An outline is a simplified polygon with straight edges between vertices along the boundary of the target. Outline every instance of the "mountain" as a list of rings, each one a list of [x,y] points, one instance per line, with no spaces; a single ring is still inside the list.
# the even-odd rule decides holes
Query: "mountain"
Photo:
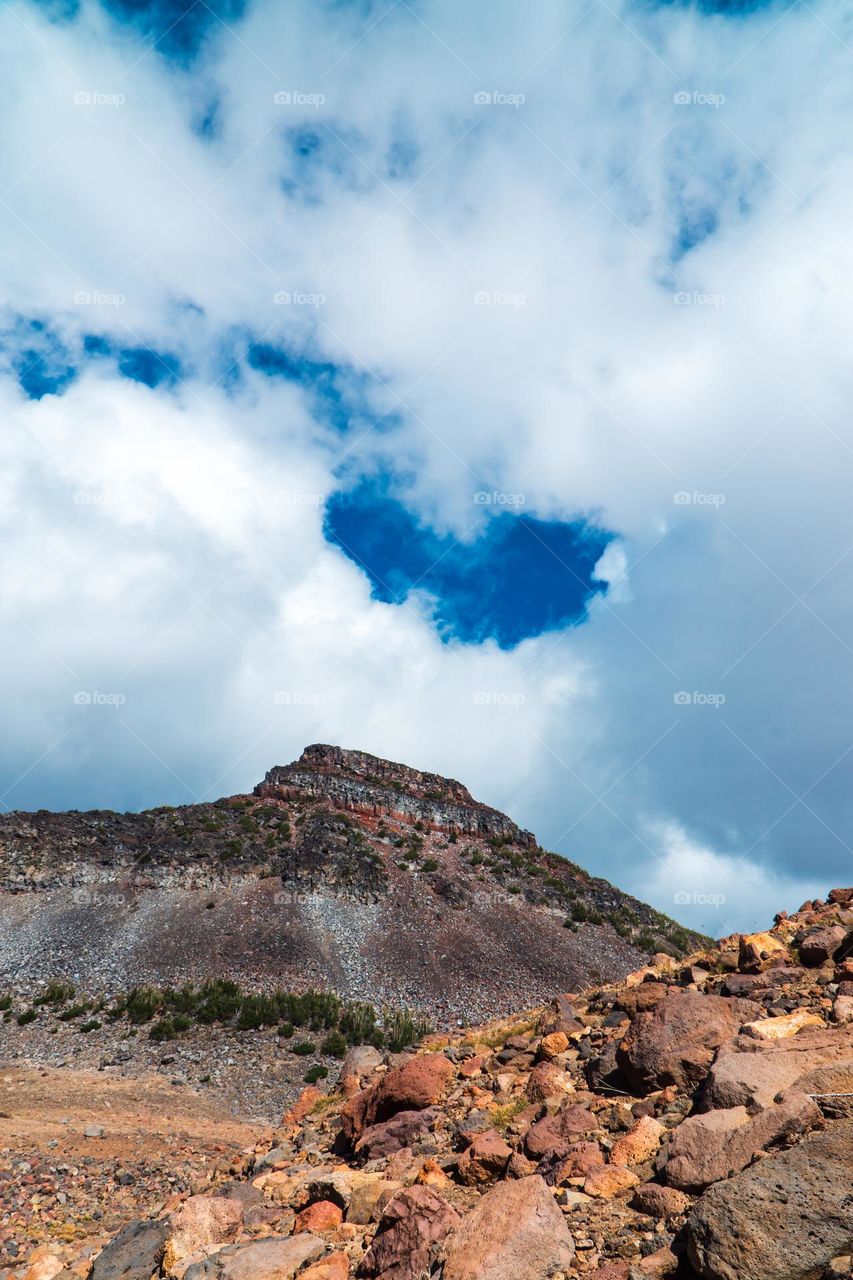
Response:
[[[173,984],[229,976],[251,987],[328,988],[343,996],[425,1011],[436,1025],[482,1019],[547,998],[555,990],[621,977],[654,952],[682,953],[699,942],[698,936],[555,854],[547,853],[507,816],[474,800],[462,783],[340,747],[312,745],[292,764],[272,768],[253,792],[208,803],[121,814],[109,811],[12,813],[0,817],[0,987],[15,989],[66,976],[85,989],[113,994],[138,983]]]

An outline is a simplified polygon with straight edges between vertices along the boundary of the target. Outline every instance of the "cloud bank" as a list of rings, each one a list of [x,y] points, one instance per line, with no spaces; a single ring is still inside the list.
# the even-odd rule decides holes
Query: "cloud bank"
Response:
[[[132,807],[241,790],[314,739],[341,742],[459,777],[556,849],[712,933],[755,924],[850,876],[853,539],[850,403],[850,16],[840,4],[731,11],[582,0],[572,4],[326,3],[155,10],[141,20],[121,7],[10,4],[0,18],[12,65],[3,87],[0,270],[5,301],[0,348],[0,534],[3,550],[2,802],[9,807]],[[420,564],[396,596],[330,535],[329,511],[371,492],[403,513],[397,569]],[[478,580],[499,623],[480,636],[459,625],[456,593]],[[597,531],[598,565],[575,556],[571,537],[535,540],[539,529]],[[420,543],[452,556],[441,573],[409,554]],[[522,551],[494,531],[525,519],[530,547]],[[551,613],[530,609],[546,556]]]

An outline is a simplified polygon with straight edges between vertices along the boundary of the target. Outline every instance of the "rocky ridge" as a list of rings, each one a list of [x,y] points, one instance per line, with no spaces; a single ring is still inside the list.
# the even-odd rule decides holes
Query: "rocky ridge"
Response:
[[[71,978],[79,988],[106,995],[141,982],[177,984],[229,975],[251,986],[325,986],[348,998],[425,1010],[436,1024],[481,1020],[548,996],[556,987],[619,977],[656,950],[686,951],[699,937],[559,856],[548,853],[506,816],[474,800],[463,784],[357,752],[315,744],[293,764],[272,769],[250,795],[233,796],[210,803],[121,814],[108,811],[0,814],[0,987],[23,997],[57,976]]]
[[[853,891],[840,888],[759,934],[732,936],[681,960],[663,954],[621,981],[560,995],[533,1011],[426,1041],[414,1052],[388,1056],[367,1045],[349,1052],[332,1089],[307,1088],[267,1138],[202,1175],[193,1188],[92,1246],[46,1242],[10,1271],[17,1280],[151,1280],[349,1280],[646,1280],[680,1276],[703,1280],[839,1280],[853,1271]]]

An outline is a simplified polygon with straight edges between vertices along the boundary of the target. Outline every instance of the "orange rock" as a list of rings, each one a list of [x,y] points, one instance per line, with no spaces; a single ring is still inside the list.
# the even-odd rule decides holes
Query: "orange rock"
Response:
[[[300,1094],[295,1104],[284,1115],[282,1123],[286,1125],[294,1125],[300,1123],[313,1109],[319,1100],[325,1096],[316,1086],[308,1085]]]
[[[768,1040],[777,1040],[796,1035],[800,1031],[809,1027],[824,1027],[824,1021],[819,1016],[804,1009],[800,1009],[788,1014],[751,1021],[745,1024],[741,1031],[757,1039]]]
[[[594,1198],[609,1199],[639,1184],[639,1178],[633,1171],[621,1166],[613,1165],[605,1165],[592,1170],[585,1179],[583,1189],[586,1194]]]
[[[205,1254],[214,1248],[234,1241],[243,1222],[243,1204],[237,1198],[196,1195],[188,1198],[172,1216],[170,1233],[165,1244],[162,1267],[165,1274],[171,1277],[182,1276],[194,1255]]]
[[[759,932],[740,936],[738,961],[740,969],[747,972],[759,972],[774,961],[788,955],[787,947],[772,932]]]
[[[460,1068],[460,1075],[465,1078],[469,1078],[480,1073],[488,1059],[485,1055],[479,1055],[465,1060]]]
[[[51,1280],[63,1270],[64,1264],[51,1250],[51,1246],[43,1245],[35,1249],[28,1259],[28,1268],[23,1280]]]
[[[665,1132],[663,1125],[651,1116],[642,1116],[628,1133],[623,1135],[615,1142],[611,1151],[611,1160],[613,1164],[626,1166],[642,1164],[651,1159],[658,1149]]]
[[[569,1038],[563,1031],[557,1031],[543,1037],[540,1043],[539,1052],[541,1058],[547,1061],[559,1056],[569,1048]]]
[[[429,1157],[423,1163],[415,1179],[415,1184],[439,1188],[449,1186],[450,1180],[434,1157]]]
[[[296,1216],[294,1228],[294,1235],[303,1232],[320,1232],[337,1228],[343,1222],[343,1212],[339,1206],[330,1201],[322,1200],[310,1205]]]
[[[345,1253],[339,1252],[329,1255],[324,1259],[310,1266],[304,1271],[300,1273],[300,1280],[348,1280],[349,1274],[349,1259]]]

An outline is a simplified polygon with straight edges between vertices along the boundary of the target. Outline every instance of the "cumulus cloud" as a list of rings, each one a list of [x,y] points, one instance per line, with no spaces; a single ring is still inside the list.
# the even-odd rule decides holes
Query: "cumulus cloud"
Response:
[[[311,739],[337,740],[459,776],[555,847],[677,915],[676,892],[723,893],[731,928],[849,877],[852,545],[848,359],[851,171],[847,153],[849,16],[840,5],[726,15],[674,6],[521,4],[256,5],[210,28],[194,59],[177,62],[91,2],[61,21],[21,0],[2,11],[0,32],[16,57],[3,89],[0,272],[9,306],[0,379],[6,422],[0,446],[6,654],[4,804],[142,805],[245,787]],[[540,520],[590,520],[615,534],[596,573],[609,587],[581,626],[525,640],[513,650],[440,639],[424,592],[397,606],[372,598],[368,579],[322,533],[328,495],[375,475],[392,476],[399,498],[441,537],[472,538],[473,495],[484,487],[523,495],[523,512]],[[33,400],[18,385],[32,347],[16,316],[43,322],[47,354],[72,380]],[[185,377],[149,387],[122,374],[118,351],[149,349],[177,362]],[[288,353],[288,377],[265,375],[258,344]],[[123,702],[73,701],[76,693],[121,695]]]

